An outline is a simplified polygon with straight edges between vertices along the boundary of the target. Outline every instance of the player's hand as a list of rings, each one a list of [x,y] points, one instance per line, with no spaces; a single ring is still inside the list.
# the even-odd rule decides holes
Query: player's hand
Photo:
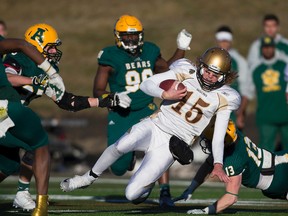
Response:
[[[215,163],[214,166],[214,168],[212,172],[211,173],[210,177],[212,177],[212,178],[216,176],[218,177],[220,181],[227,183],[231,180],[230,179],[225,173],[223,169],[223,165],[219,163]]]
[[[65,86],[63,81],[61,77],[58,73],[55,73],[51,76],[49,76],[49,87],[52,89],[53,93],[53,97],[54,95],[57,102],[61,100],[64,94],[65,90]]]
[[[32,84],[36,86],[39,86],[46,87],[48,83],[49,77],[48,79],[48,75],[44,74],[40,74],[40,75],[32,77]]]
[[[188,209],[187,214],[207,214],[209,213],[205,211],[207,210],[201,209],[191,209],[193,210],[189,210]]]
[[[99,102],[98,107],[103,107],[112,108],[118,106],[119,102],[119,97],[115,93],[112,93],[108,94],[104,94],[99,97],[98,98]]]
[[[9,128],[14,126],[14,124],[13,122],[8,115],[8,100],[0,100],[0,138],[5,136],[6,132]]]
[[[191,199],[192,195],[192,189],[191,184],[181,195],[173,199],[173,202],[178,202],[176,201],[182,200],[187,201]]]
[[[175,87],[177,84],[177,82],[174,82],[170,89],[167,89],[169,90],[163,92],[162,95],[162,99],[169,100],[180,100],[184,97],[185,97],[187,93],[187,89],[185,86],[185,88],[180,90],[176,90]]]
[[[128,95],[130,92],[128,91],[123,92],[117,93],[116,91],[115,95],[118,96],[119,100],[119,106],[123,108],[128,108],[130,105],[132,100],[131,99]]]
[[[190,45],[192,39],[192,35],[184,29],[178,34],[177,39],[177,45],[178,49],[185,50],[190,50],[189,44]]]

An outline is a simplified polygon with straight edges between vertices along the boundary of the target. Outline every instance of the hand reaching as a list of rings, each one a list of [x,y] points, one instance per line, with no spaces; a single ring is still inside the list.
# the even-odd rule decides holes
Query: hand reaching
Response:
[[[180,200],[188,201],[189,200],[192,198],[192,189],[190,185],[181,195],[173,199],[173,202],[176,202]]]

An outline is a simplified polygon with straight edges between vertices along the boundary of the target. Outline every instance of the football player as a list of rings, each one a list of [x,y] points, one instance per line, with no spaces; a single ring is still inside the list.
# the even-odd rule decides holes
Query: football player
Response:
[[[77,111],[92,107],[111,107],[116,101],[116,97],[114,101],[114,95],[99,96],[99,99],[95,98],[79,96],[69,93],[65,91],[61,100],[56,101],[52,94],[51,87],[48,81],[48,77],[45,72],[38,67],[25,53],[18,52],[16,53],[7,54],[4,60],[5,71],[10,82],[20,95],[22,103],[27,106],[33,100],[45,94],[53,99],[60,108],[71,111]],[[36,24],[28,28],[25,33],[25,40],[37,48],[52,66],[58,71],[58,67],[57,66],[63,53],[57,48],[62,44],[55,29],[51,26],[44,23],[39,24]],[[26,210],[30,210],[35,208],[35,203],[31,197],[29,190],[30,182],[33,174],[31,169],[33,162],[33,153],[28,151],[24,155],[22,159],[22,163],[18,185],[18,190],[13,203],[13,206],[25,209]]]
[[[191,35],[184,30],[179,34],[177,42],[178,48],[171,59],[167,62],[162,58],[159,47],[152,43],[144,40],[144,30],[141,22],[135,16],[127,15],[122,15],[116,22],[114,27],[115,45],[107,47],[101,50],[98,55],[98,67],[94,82],[94,96],[99,96],[106,92],[106,88],[108,83],[111,92],[115,92],[126,99],[125,109],[120,107],[109,111],[108,116],[108,146],[113,144],[130,128],[144,118],[150,115],[157,110],[157,106],[153,101],[153,97],[145,94],[140,88],[140,84],[155,73],[163,72],[169,70],[168,65],[177,59],[184,57],[185,51],[189,49],[189,45],[191,41]],[[111,165],[110,169],[112,173],[120,177],[128,171],[133,170],[136,160],[134,152],[130,152],[120,157],[116,162]],[[160,190],[160,206],[167,205],[173,205],[170,194],[169,185],[169,175],[167,171],[163,177],[159,180]]]
[[[231,122],[230,120],[226,131],[223,169],[230,178],[230,181],[225,184],[226,190],[225,194],[213,204],[203,209],[197,209],[189,210],[187,214],[215,214],[220,212],[237,202],[239,190],[240,190],[241,184],[247,187],[260,189],[265,196],[274,199],[281,199],[288,200],[287,191],[288,193],[288,177],[287,173],[288,169],[288,151],[272,152],[266,150],[258,147],[247,137],[237,130],[232,120]],[[183,200],[187,200],[191,198],[193,192],[204,182],[207,175],[212,171],[213,167],[212,163],[213,159],[213,155],[210,155],[202,166],[198,170],[195,177],[187,189],[179,197],[174,199],[174,201]],[[209,154],[209,148],[211,151],[211,145],[214,129],[215,122],[212,121],[202,134],[200,144],[204,152]]]
[[[112,164],[125,153],[135,151],[144,151],[145,155],[139,168],[131,178],[126,189],[126,198],[136,204],[144,201],[149,195],[155,183],[164,172],[177,160],[182,164],[186,164],[191,162],[193,158],[193,152],[187,156],[187,151],[191,151],[190,147],[208,124],[213,116],[216,115],[215,132],[213,139],[212,151],[214,158],[214,168],[212,173],[217,176],[221,181],[228,182],[229,178],[224,172],[222,168],[223,160],[224,139],[231,112],[239,107],[240,101],[240,95],[233,89],[225,84],[231,84],[238,75],[231,71],[231,57],[227,51],[217,47],[213,47],[203,53],[196,65],[192,64],[188,59],[181,59],[176,61],[170,66],[170,70],[166,72],[154,75],[143,82],[140,87],[146,94],[163,99],[160,110],[153,115],[145,119],[133,126],[131,130],[106,149],[90,171],[81,176],[77,176],[63,180],[60,185],[63,191],[71,191],[91,184]],[[181,82],[187,87],[181,90],[175,90],[176,81],[169,90],[162,90],[159,86],[162,80],[173,79]]]
[[[0,67],[0,145],[11,148],[15,147],[17,152],[19,148],[35,152],[35,162],[33,165],[33,170],[36,181],[37,197],[37,205],[32,214],[34,216],[47,216],[48,189],[48,185],[50,172],[50,158],[48,146],[48,137],[41,124],[39,117],[30,109],[22,105],[18,94],[12,87],[7,78],[3,64],[1,64]],[[5,39],[0,36],[0,53],[15,52],[20,51],[26,54],[30,58],[45,72],[46,72],[49,78],[48,80],[52,87],[53,92],[53,96],[57,101],[62,99],[65,88],[62,79],[48,61],[41,55],[37,49],[23,40],[17,39]],[[10,171],[17,168],[14,162],[15,160],[10,154],[6,152],[8,154],[1,154],[0,173],[0,181],[3,181],[7,176],[4,171]]]

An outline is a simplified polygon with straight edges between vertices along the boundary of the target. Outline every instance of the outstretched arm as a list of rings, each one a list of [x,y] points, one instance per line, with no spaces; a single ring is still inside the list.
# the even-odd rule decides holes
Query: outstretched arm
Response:
[[[211,154],[201,166],[198,170],[194,178],[191,182],[191,183],[180,196],[173,199],[174,202],[181,200],[187,201],[188,200],[192,197],[192,193],[202,184],[203,184],[207,176],[213,169],[213,158]]]
[[[220,212],[237,202],[238,198],[238,193],[240,189],[242,179],[242,175],[238,175],[236,176],[230,177],[231,181],[229,181],[226,185],[226,191],[224,195],[213,204],[203,209],[193,209],[186,212],[189,214],[216,214]]]

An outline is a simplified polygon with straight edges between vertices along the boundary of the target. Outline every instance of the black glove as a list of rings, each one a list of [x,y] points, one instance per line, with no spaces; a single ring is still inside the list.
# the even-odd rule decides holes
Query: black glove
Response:
[[[177,137],[173,135],[170,139],[169,144],[169,148],[172,155],[174,159],[178,161],[180,164],[185,165],[189,164],[193,161],[194,157],[194,156],[193,152],[188,144],[182,140]]]
[[[119,102],[119,96],[114,93],[110,93],[108,94],[104,94],[99,97],[98,96],[99,104],[98,106],[104,108],[102,107],[113,108],[117,106],[118,106]]]

